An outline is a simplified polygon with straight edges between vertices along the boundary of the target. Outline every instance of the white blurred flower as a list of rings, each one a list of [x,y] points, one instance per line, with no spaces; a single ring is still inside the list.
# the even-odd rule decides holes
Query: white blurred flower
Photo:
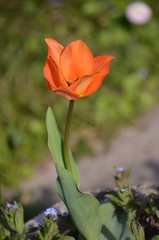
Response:
[[[126,10],[126,16],[129,21],[134,24],[140,25],[144,24],[148,22],[152,16],[152,11],[150,7],[146,3],[142,2],[136,2],[129,4]]]

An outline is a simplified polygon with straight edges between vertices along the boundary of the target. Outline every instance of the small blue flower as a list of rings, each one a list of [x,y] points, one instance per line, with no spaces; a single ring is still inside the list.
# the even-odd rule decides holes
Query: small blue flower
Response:
[[[45,212],[44,210],[44,214],[46,217],[50,215],[51,216],[55,219],[57,218],[57,210],[54,208],[48,208],[48,210],[47,208]]]
[[[9,211],[7,210],[12,209],[17,210],[18,209],[17,205],[12,205],[14,204],[7,203],[6,210]]]
[[[69,212],[65,212],[64,211],[63,216],[69,216],[71,214]]]
[[[125,190],[127,189],[124,188],[120,189],[121,194],[122,193],[126,191]]]
[[[125,170],[125,168],[123,167],[119,167],[117,170],[118,173],[126,171]]]

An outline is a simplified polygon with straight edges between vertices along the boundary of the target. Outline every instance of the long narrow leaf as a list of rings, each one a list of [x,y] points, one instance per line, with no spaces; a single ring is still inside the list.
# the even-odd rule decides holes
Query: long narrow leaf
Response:
[[[48,135],[48,146],[52,155],[54,162],[65,168],[64,158],[63,149],[63,140],[59,131],[54,115],[52,109],[49,107],[47,111],[46,119],[46,123]],[[73,175],[75,179],[78,186],[79,188],[80,182],[80,178],[79,174],[78,169],[73,158],[71,151],[69,152],[70,156],[71,166],[72,167]]]

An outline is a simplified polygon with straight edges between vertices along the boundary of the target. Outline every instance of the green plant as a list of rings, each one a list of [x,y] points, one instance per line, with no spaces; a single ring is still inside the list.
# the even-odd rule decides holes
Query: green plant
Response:
[[[115,237],[123,235],[123,240],[125,236],[132,238],[128,228],[126,222],[130,216],[122,209],[111,204],[99,205],[98,201],[91,195],[83,193],[79,191],[79,175],[71,154],[71,158],[72,174],[66,169],[64,163],[63,146],[62,142],[52,110],[49,107],[47,114],[47,122],[48,138],[49,148],[53,156],[55,163],[58,175],[57,184],[57,192],[60,197],[67,207],[76,226],[78,230],[81,234],[80,239],[98,239],[98,235],[100,236],[99,239],[107,239],[107,235],[104,235],[107,233]],[[106,221],[107,218],[112,217],[113,220],[110,222]],[[118,223],[120,227],[116,227],[115,236],[113,230]],[[117,219],[113,218],[113,213],[116,213]],[[119,213],[119,219],[117,218]]]
[[[1,199],[0,206],[0,236],[2,240],[5,239],[19,239],[23,240],[26,239],[27,229],[24,228],[24,217],[23,208],[21,204],[17,204],[15,201],[14,204],[7,203],[5,204],[3,203],[1,193],[0,195]]]
[[[128,224],[131,232],[135,237],[135,239],[140,240],[145,240],[145,234],[143,228],[139,222],[136,217],[136,212],[138,207],[139,207],[134,197],[130,186],[128,182],[128,179],[130,175],[130,169],[127,169],[123,167],[119,167],[121,168],[116,169],[115,182],[118,188],[118,190],[116,194],[107,194],[106,197],[107,197],[116,204],[121,207],[128,213],[130,214],[131,218],[131,219]]]
[[[127,178],[131,170],[129,170],[123,167],[116,169],[115,179],[118,189],[104,196],[112,201],[99,206],[99,214],[101,229],[99,236],[99,240],[116,240],[120,239],[141,240],[157,240],[159,235],[159,230],[154,231],[154,228],[158,229],[158,194],[150,194],[147,198],[137,199],[132,191]],[[18,203],[11,204],[3,202],[1,194],[0,195],[0,239],[5,240],[13,239],[17,240],[22,239],[43,240],[71,240],[75,239],[82,240],[88,239],[83,236],[83,234],[79,234],[79,230],[76,224],[81,225],[81,221],[76,210],[81,206],[80,210],[85,208],[84,215],[89,211],[88,206],[89,200],[91,204],[95,201],[97,203],[93,196],[83,195],[80,202],[78,199],[82,193],[77,193],[72,184],[75,180],[70,179],[65,173],[62,176],[63,179],[61,185],[66,191],[65,196],[68,201],[68,206],[72,213],[72,208],[77,213],[72,215],[68,212],[62,215],[53,208],[49,208],[40,216],[44,218],[44,225],[40,225],[35,228],[29,228],[24,225],[23,214],[23,210],[21,204],[16,204]],[[59,225],[60,221],[67,226],[64,231],[60,232]],[[83,220],[89,231],[89,225],[86,221],[90,220],[89,215]],[[126,190],[123,191],[123,186],[130,192],[126,194]],[[73,217],[78,217],[78,222],[74,221]],[[69,207],[69,201],[71,201],[73,206]],[[74,196],[78,202],[74,204]],[[149,235],[147,232],[147,228],[149,228]],[[94,234],[94,230],[91,227],[91,229]],[[80,204],[84,201],[85,204]],[[91,225],[94,221],[91,220]],[[92,217],[92,210],[90,213]],[[96,224],[94,226],[95,229]],[[148,238],[144,237],[148,236]]]

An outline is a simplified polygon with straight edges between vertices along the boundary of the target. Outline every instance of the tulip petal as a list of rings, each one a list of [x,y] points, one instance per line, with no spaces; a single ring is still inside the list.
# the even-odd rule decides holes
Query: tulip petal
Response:
[[[62,86],[66,87],[68,86],[66,81],[65,80],[62,74],[58,68],[55,62],[51,59],[47,59],[44,69],[44,75],[46,79],[51,83],[49,84],[56,86],[54,87],[58,87]]]
[[[95,58],[95,72],[99,72],[103,67],[113,59],[114,59],[114,57],[109,55],[101,55],[103,56],[99,56]],[[109,69],[108,70],[109,72]]]
[[[45,78],[49,81],[50,85],[57,88],[58,87],[63,86],[67,87],[68,86],[62,74],[59,70],[55,62],[51,59],[47,59],[46,64],[44,68],[44,74]]]
[[[50,67],[48,62],[49,62],[48,58],[44,67],[44,77],[48,80],[46,81],[50,82],[50,83],[55,89],[56,86],[52,78],[52,75]]]
[[[80,99],[80,96],[73,91],[70,91],[72,90],[68,87],[67,89],[62,87],[61,87],[59,88],[58,88],[54,90],[52,88],[52,91],[68,100],[76,100]]]
[[[103,56],[100,57],[97,57],[95,61],[96,61],[96,69],[100,70],[97,75],[96,74],[93,82],[91,82],[91,83],[86,90],[83,95],[83,97],[87,96],[95,92],[101,85],[104,79],[109,72],[110,65],[111,61],[115,58],[111,56],[107,57],[107,60],[105,61],[105,65],[103,65],[103,61],[100,60],[103,60]]]
[[[46,39],[45,40],[48,46],[48,58],[52,57],[51,58],[53,59],[57,66],[59,66],[59,63],[60,55],[63,49],[63,46],[60,44],[55,40],[48,38]]]
[[[77,100],[81,97],[70,89],[69,90],[69,86],[67,89],[63,87],[61,87],[57,88],[52,85],[48,82],[47,81],[46,86],[47,88],[53,92],[57,93],[56,94],[61,96],[68,100]]]
[[[88,87],[96,78],[98,74],[99,73],[95,73],[90,76],[85,76],[82,78],[78,80],[69,87],[75,92],[80,95],[81,98],[83,94]]]
[[[52,87],[49,82],[46,82],[46,87],[50,90],[52,90]]]
[[[71,42],[66,48],[64,48],[61,54],[60,61],[60,68],[62,71],[64,76],[67,81],[72,83],[74,81],[86,75],[90,75],[93,74],[94,70],[94,58],[92,53],[85,43],[81,40]]]

